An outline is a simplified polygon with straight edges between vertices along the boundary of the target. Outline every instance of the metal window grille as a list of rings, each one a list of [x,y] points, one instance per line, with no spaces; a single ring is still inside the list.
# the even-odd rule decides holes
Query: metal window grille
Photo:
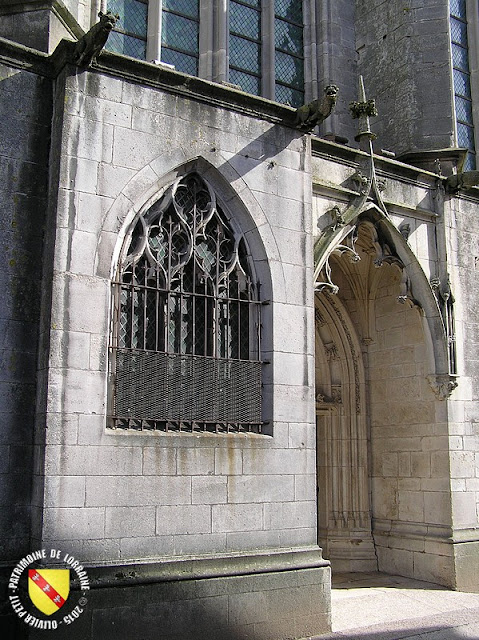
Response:
[[[261,432],[260,307],[257,284],[253,281],[244,239],[233,231],[207,183],[197,173],[191,173],[175,182],[158,202],[137,218],[124,244],[116,280],[113,284],[113,327],[110,354],[112,389],[110,401],[110,426],[117,428],[152,429],[170,431]]]

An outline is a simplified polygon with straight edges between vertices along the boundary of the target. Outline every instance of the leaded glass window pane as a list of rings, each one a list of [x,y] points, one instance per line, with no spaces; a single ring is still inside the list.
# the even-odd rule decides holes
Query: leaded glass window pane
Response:
[[[304,70],[303,47],[303,31],[302,0],[275,0],[275,75],[276,85],[275,94],[276,100],[287,103],[293,106],[300,106],[304,101]]]
[[[468,49],[456,44],[452,44],[452,50],[453,66],[456,68],[469,73],[468,53]]]
[[[230,69],[229,76],[229,81],[234,84],[238,85],[244,91],[255,95],[259,95],[261,91],[260,78],[256,76],[240,71],[234,69]]]
[[[172,50],[171,50],[163,46],[161,56],[164,63],[173,65],[177,71],[191,75],[197,75],[198,71],[198,60],[196,57]]]
[[[164,12],[162,20],[162,42],[164,46],[188,53],[196,53],[198,49],[198,23],[172,13]]]
[[[276,20],[275,25],[275,44],[277,49],[287,52],[302,56],[303,50],[303,43],[302,41],[303,31],[302,27],[280,20]]]
[[[256,10],[245,6],[236,2],[230,2],[230,31],[233,33],[250,38],[258,41],[260,33],[260,13]]]
[[[146,59],[146,41],[138,38],[133,37],[114,31],[112,31],[109,36],[107,44],[107,49],[113,52],[139,59]]]
[[[456,114],[457,120],[464,122],[468,124],[472,125],[472,103],[466,99],[456,96],[455,101]]]
[[[302,25],[303,20],[302,9],[302,0],[275,0],[275,14],[283,18]]]
[[[469,152],[466,157],[466,159],[463,167],[463,171],[470,171],[475,169],[476,167],[476,157],[475,153]]]
[[[458,146],[469,149],[464,168],[464,170],[475,169],[474,135],[469,67],[468,53],[466,0],[450,0],[450,17],[452,48],[453,79],[455,98],[455,110],[457,130],[457,142]]]
[[[455,94],[457,95],[466,97],[470,99],[471,95],[470,82],[469,75],[458,70],[454,70],[453,74],[454,88]]]
[[[459,147],[474,149],[474,131],[472,127],[462,123],[458,123],[457,127],[458,143]]]
[[[466,15],[466,0],[450,0],[450,13],[455,16],[461,18],[465,19]]]
[[[176,70],[193,75],[197,75],[198,71],[199,43],[199,0],[165,0],[163,4],[162,21],[162,52],[161,57],[163,62],[174,65]]]
[[[147,2],[139,0],[110,0],[108,4],[108,9],[121,17],[116,24],[115,28],[110,34],[106,45],[106,49],[116,53],[120,53],[134,58],[145,59],[146,55],[147,19]]]
[[[276,78],[279,82],[290,85],[297,89],[302,89],[304,80],[303,79],[303,60],[277,51],[275,57]]]
[[[234,36],[230,36],[230,65],[233,67],[237,67],[242,70],[254,72],[259,72],[260,68],[260,47],[257,43],[241,38]]]
[[[296,90],[290,87],[285,86],[277,83],[275,89],[275,97],[276,101],[292,106],[296,108],[300,106],[304,103],[304,92]]]
[[[261,93],[260,75],[261,71],[261,20],[260,3],[253,0],[249,0],[245,2],[238,2],[231,0],[229,4],[229,63],[230,67],[229,76],[229,81],[240,86],[243,90],[257,95]]]
[[[108,8],[111,12],[119,15],[120,19],[115,28],[122,31],[133,35],[137,35],[142,37],[146,37],[147,23],[147,3],[140,0],[108,0]]]
[[[198,0],[162,0],[162,5],[163,9],[169,10],[183,15],[195,18],[199,18],[199,5]]]
[[[209,185],[197,173],[190,173],[177,180],[151,208],[137,218],[124,246],[114,290],[114,331],[110,350],[112,375],[114,384],[110,405],[111,424],[115,427],[183,431],[207,430],[220,431],[261,431],[261,365],[259,358],[260,305],[257,296],[257,287],[252,277],[244,239],[233,232]]]
[[[461,45],[467,48],[467,24],[464,22],[451,17],[451,35],[452,41]]]

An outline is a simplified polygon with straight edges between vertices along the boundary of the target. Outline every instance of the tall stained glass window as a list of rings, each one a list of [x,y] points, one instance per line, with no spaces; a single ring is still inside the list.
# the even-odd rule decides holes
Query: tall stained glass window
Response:
[[[261,96],[261,0],[231,0],[229,4],[229,29],[230,33],[229,40],[229,81],[240,86],[246,92]]]
[[[111,393],[110,404],[110,426],[114,428],[170,431],[261,432],[261,363],[259,359],[260,305],[244,238],[233,230],[207,182],[198,173],[190,173],[176,181],[156,203],[135,220],[125,241],[113,290],[113,331],[110,348]]]
[[[120,19],[117,23],[114,30],[110,33],[106,46],[107,50],[140,59],[146,59],[147,24],[148,0],[108,0],[108,10],[115,14],[119,15]]]
[[[174,65],[176,70],[193,75],[198,75],[199,41],[199,0],[162,0],[161,61]]]
[[[275,10],[274,30],[275,44],[275,99],[279,102],[287,103],[296,108],[304,103],[304,66],[303,43],[303,19],[302,0],[275,0],[274,4]]]
[[[461,147],[468,149],[464,170],[474,169],[476,165],[476,159],[474,139],[474,130],[472,112],[470,73],[468,50],[466,7],[466,0],[450,0],[450,12],[451,44],[453,68],[453,74],[455,109],[457,136],[457,144]]]

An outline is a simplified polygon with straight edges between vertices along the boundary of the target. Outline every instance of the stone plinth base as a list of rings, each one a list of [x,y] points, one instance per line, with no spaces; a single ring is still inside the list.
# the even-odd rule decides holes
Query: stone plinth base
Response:
[[[470,542],[462,542],[454,544],[454,553],[456,573],[456,582],[455,587],[457,591],[472,592],[479,592],[479,541],[472,541]]]
[[[113,567],[90,567],[88,571],[91,587],[87,603],[81,616],[70,625],[61,625],[53,632],[29,630],[28,638],[44,638],[51,634],[57,640],[86,640],[90,639],[115,640],[138,638],[145,640],[237,640],[249,638],[256,640],[277,640],[308,637],[327,632],[331,627],[330,598],[330,565],[322,557],[319,549],[298,551],[274,552],[270,554],[245,555],[149,564],[126,565]],[[61,610],[54,617],[61,619]]]

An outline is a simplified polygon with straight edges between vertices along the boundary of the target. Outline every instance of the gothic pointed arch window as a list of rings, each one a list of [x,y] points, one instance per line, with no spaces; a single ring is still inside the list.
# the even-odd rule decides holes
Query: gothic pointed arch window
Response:
[[[135,219],[124,241],[113,287],[113,310],[110,355],[111,386],[110,391],[109,427],[168,431],[261,432],[260,306],[258,287],[245,239],[229,222],[209,184],[197,173],[192,172],[178,179],[157,202]]]

